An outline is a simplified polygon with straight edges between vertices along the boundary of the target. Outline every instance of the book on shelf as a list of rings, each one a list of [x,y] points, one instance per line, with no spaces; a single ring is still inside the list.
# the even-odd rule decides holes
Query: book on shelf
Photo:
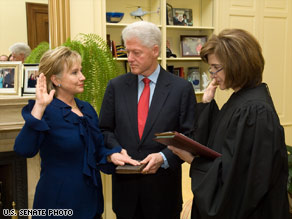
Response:
[[[210,148],[201,144],[198,142],[186,136],[181,133],[175,131],[171,131],[169,132],[164,132],[155,134],[156,137],[153,140],[165,145],[170,145],[187,151],[193,154],[194,155],[196,155],[209,158],[214,159],[221,156],[221,154]]]
[[[185,78],[184,69],[184,67],[179,67],[179,77]]]
[[[180,77],[185,78],[184,69],[184,67],[175,67],[174,66],[173,71],[172,73]]]
[[[112,56],[116,58],[117,58],[117,51],[116,46],[116,42],[112,40],[111,42],[112,44]]]
[[[112,53],[112,56],[116,58],[117,58],[117,53],[116,42],[112,40],[111,41],[110,34],[107,34],[106,38],[107,36],[106,42],[107,40],[107,44],[109,48]]]
[[[173,74],[174,74],[174,66],[172,65],[167,65],[167,71]]]
[[[106,37],[107,45],[110,50],[112,50],[112,48],[110,47],[112,47],[111,43],[110,34],[107,34]]]

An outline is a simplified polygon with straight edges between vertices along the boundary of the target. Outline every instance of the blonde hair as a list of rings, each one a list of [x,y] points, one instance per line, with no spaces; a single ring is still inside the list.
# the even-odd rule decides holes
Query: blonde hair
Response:
[[[55,96],[57,92],[57,91],[56,87],[51,80],[51,76],[55,75],[60,78],[61,78],[62,74],[65,69],[66,66],[68,68],[66,69],[71,69],[75,63],[82,63],[81,56],[76,52],[67,47],[61,46],[51,50],[50,50],[44,53],[40,61],[39,68],[39,73],[43,73],[45,75],[47,83],[47,88],[48,94],[51,90],[55,89],[56,91]]]

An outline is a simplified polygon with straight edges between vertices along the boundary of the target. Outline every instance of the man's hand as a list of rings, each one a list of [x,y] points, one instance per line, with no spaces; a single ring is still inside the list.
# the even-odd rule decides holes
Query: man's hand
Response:
[[[162,155],[159,153],[152,153],[154,154],[149,154],[145,159],[140,162],[141,164],[145,164],[148,163],[144,169],[143,169],[142,173],[147,174],[153,174],[157,172],[158,168],[162,165],[164,161]]]
[[[119,153],[114,153],[108,156],[108,160],[109,162],[113,162],[115,165],[119,165],[122,166],[126,164],[124,163],[126,163],[136,166],[136,165],[140,165],[140,163],[138,161],[134,160],[128,155],[126,150],[125,149],[121,149],[123,150]]]

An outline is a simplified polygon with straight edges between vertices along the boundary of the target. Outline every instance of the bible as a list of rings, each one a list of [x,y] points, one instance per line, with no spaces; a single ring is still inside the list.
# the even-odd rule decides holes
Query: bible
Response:
[[[200,156],[209,158],[214,159],[221,156],[221,154],[215,151],[184,135],[175,131],[173,132],[164,132],[155,134],[156,137],[153,140],[165,145],[170,145],[187,151],[193,154],[194,155],[198,155]]]
[[[116,173],[121,174],[137,174],[141,173],[144,168],[145,168],[146,164],[143,164],[135,166],[128,164],[126,164],[122,166],[117,166],[116,169]]]

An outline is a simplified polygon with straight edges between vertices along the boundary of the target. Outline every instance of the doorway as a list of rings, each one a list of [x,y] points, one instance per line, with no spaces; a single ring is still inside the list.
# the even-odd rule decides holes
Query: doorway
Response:
[[[48,4],[28,3],[26,3],[27,26],[28,41],[28,45],[33,49],[40,43],[45,41],[49,43],[49,29],[48,8]]]

